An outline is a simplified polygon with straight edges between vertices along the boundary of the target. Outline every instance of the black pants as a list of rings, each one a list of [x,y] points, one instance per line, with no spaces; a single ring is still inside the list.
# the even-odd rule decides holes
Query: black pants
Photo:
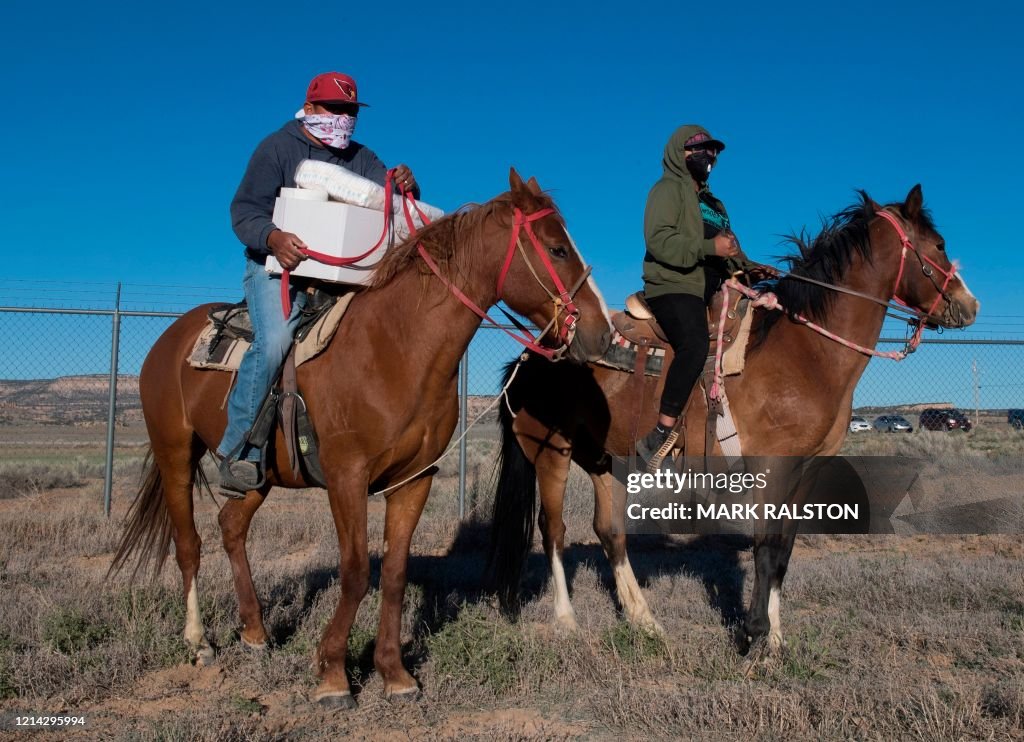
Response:
[[[692,389],[701,375],[709,349],[709,339],[706,308],[703,298],[687,294],[667,294],[647,299],[647,302],[673,348],[674,358],[668,370],[660,405],[661,414],[676,417],[680,415]]]

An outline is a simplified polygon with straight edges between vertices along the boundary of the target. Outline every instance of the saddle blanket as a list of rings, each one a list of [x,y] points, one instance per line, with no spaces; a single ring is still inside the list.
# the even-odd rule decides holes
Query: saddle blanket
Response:
[[[753,315],[752,311],[747,309],[741,313],[735,339],[727,334],[724,339],[726,346],[722,360],[724,376],[738,375],[744,370],[746,352]],[[610,346],[604,356],[595,363],[631,373],[635,371],[637,351],[645,347],[626,339],[618,329],[614,329]],[[663,371],[665,352],[664,347],[651,347],[646,360],[644,372],[645,376],[659,377]],[[713,331],[709,360],[714,358],[718,324],[716,317],[712,323]]]
[[[232,337],[222,333],[218,342],[218,329],[212,320],[208,321],[198,337],[189,356],[189,364],[196,368],[232,371],[238,370],[242,358],[252,342],[240,337]],[[319,355],[327,346],[337,329],[354,293],[347,293],[340,296],[331,308],[315,321],[297,342],[295,364],[297,366]]]

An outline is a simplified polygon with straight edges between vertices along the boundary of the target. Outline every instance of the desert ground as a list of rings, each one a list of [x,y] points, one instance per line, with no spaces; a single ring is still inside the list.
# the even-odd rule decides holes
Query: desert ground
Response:
[[[102,515],[102,425],[27,423],[0,428],[0,713],[86,714],[88,729],[56,733],[66,738],[168,740],[480,739],[485,740],[667,738],[1024,739],[1024,543],[1020,536],[800,536],[783,591],[782,616],[787,648],[779,658],[752,664],[732,645],[731,630],[742,617],[751,586],[751,543],[743,537],[649,536],[630,540],[630,560],[666,637],[648,635],[625,624],[615,602],[611,572],[591,528],[592,496],[583,473],[574,470],[568,493],[566,568],[580,629],[569,635],[554,628],[546,562],[536,542],[525,580],[523,612],[506,617],[481,585],[488,538],[491,470],[497,445],[493,428],[482,427],[469,443],[470,515],[459,523],[455,458],[444,461],[414,541],[403,624],[405,660],[423,687],[415,703],[388,702],[371,664],[379,595],[372,589],[359,613],[350,644],[350,663],[359,709],[327,712],[310,703],[313,651],[339,594],[336,538],[323,491],[274,491],[254,521],[249,552],[273,645],[267,653],[252,653],[239,644],[236,602],[216,523],[217,501],[196,496],[196,518],[203,542],[200,596],[207,631],[219,654],[211,667],[195,667],[181,637],[185,607],[173,558],[155,582],[105,578],[137,480],[147,436],[137,419],[126,416],[119,426],[112,518]],[[995,418],[971,433],[852,434],[846,452],[861,455],[918,455],[937,462],[926,477],[952,496],[980,485],[1019,488],[1024,439]],[[373,580],[379,572],[384,501],[373,496],[370,509]]]

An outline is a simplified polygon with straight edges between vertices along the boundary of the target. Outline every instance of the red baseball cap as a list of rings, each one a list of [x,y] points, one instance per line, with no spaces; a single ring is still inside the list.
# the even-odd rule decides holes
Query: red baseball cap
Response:
[[[311,81],[307,90],[306,102],[337,103],[348,103],[360,106],[368,105],[358,101],[356,82],[351,76],[336,72],[329,72],[318,75]]]
[[[694,148],[707,148],[711,147],[715,148],[720,152],[725,149],[725,144],[720,140],[715,139],[705,131],[700,131],[685,141],[684,148],[689,149]]]

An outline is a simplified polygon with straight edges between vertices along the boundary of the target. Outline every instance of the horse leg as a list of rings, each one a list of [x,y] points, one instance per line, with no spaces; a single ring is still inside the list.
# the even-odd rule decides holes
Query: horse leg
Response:
[[[594,530],[600,541],[612,569],[619,601],[630,624],[645,630],[664,636],[664,631],[653,615],[633,572],[626,550],[626,539],[624,523],[625,500],[622,494],[616,495],[611,474],[591,474],[595,493]]]
[[[750,611],[746,620],[747,641],[752,644],[767,636],[769,650],[774,654],[783,648],[784,644],[781,626],[781,589],[795,541],[795,533],[763,535],[756,538],[754,548],[754,566],[755,572]]]
[[[173,442],[166,439],[154,440],[152,444],[153,455],[163,481],[164,500],[172,526],[175,556],[181,574],[186,607],[184,638],[193,653],[194,662],[201,667],[214,661],[214,651],[207,639],[201,617],[198,590],[198,574],[200,563],[201,540],[194,522],[193,492],[195,473],[205,448],[190,431],[182,431],[182,438]]]
[[[246,548],[247,535],[253,516],[265,499],[265,492],[248,492],[244,500],[229,499],[220,510],[218,519],[222,533],[223,545],[230,561],[239,608],[239,614],[242,625],[240,639],[243,645],[254,650],[266,650],[268,636],[263,622],[262,607],[253,584]]]
[[[559,436],[553,435],[549,444],[540,448],[535,460],[536,473],[541,500],[539,520],[545,554],[550,565],[554,595],[554,621],[557,626],[568,631],[575,631],[578,627],[575,613],[570,600],[563,563],[565,526],[563,518],[564,495],[571,463],[569,443]]]
[[[350,479],[330,483],[328,496],[338,536],[340,557],[341,596],[332,618],[325,630],[317,651],[316,667],[320,682],[313,696],[313,700],[323,706],[350,709],[356,706],[346,674],[346,662],[349,634],[359,606],[369,589],[369,560],[367,538],[367,482]]]
[[[407,569],[411,540],[429,494],[432,477],[422,477],[396,490],[387,497],[385,518],[384,551],[381,575],[381,607],[379,628],[374,654],[374,665],[384,682],[385,696],[392,698],[414,698],[420,693],[417,682],[402,664],[401,649],[401,618],[407,579]]]

